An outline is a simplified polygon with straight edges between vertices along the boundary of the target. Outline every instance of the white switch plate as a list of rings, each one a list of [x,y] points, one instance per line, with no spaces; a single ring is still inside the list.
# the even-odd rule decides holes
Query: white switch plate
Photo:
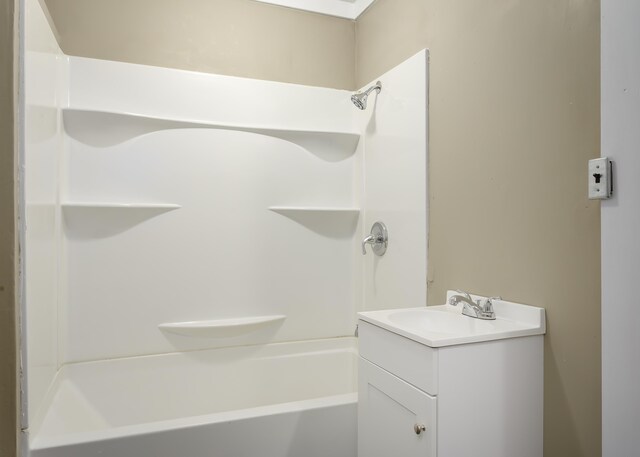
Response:
[[[611,161],[606,157],[596,159],[589,160],[588,173],[589,171],[588,182],[588,195],[589,199],[610,199],[613,191],[612,170]]]

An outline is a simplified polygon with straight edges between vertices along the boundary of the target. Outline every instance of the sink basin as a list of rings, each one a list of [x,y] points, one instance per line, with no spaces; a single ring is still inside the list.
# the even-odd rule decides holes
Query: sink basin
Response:
[[[446,335],[460,335],[468,333],[487,333],[496,329],[495,321],[487,321],[469,318],[458,313],[452,312],[446,307],[437,307],[399,310],[389,313],[388,319],[391,323],[417,332],[436,333]]]
[[[439,347],[485,341],[544,334],[546,329],[544,309],[495,299],[493,302],[496,313],[496,320],[484,320],[473,318],[463,315],[461,306],[444,305],[418,308],[396,309],[366,312],[359,313],[359,318],[364,321],[380,327],[431,347]],[[447,294],[447,299],[456,292],[451,292]],[[471,296],[475,299],[485,297]]]

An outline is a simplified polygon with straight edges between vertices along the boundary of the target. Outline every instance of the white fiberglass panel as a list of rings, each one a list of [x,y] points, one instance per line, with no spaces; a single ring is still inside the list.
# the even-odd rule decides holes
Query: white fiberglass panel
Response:
[[[356,119],[353,113],[348,91],[227,76],[76,57],[70,57],[70,108],[132,114],[169,119],[261,127],[286,128],[299,130],[342,131],[357,131]]]
[[[209,350],[65,365],[58,378],[48,415],[33,438],[34,447],[43,447],[49,443],[74,442],[81,434],[109,431],[124,427],[259,407],[353,393],[357,386],[356,374],[357,352],[354,338],[338,339]]]
[[[426,305],[427,274],[427,218],[428,212],[427,189],[427,162],[428,52],[423,50],[380,77],[382,91],[376,97],[375,92],[370,95],[368,107],[360,116],[364,126],[364,212],[362,237],[366,236],[376,221],[383,221],[388,228],[389,238],[388,249],[383,257],[374,256],[369,249],[364,261],[364,310],[418,307]]]
[[[60,220],[58,199],[59,167],[62,151],[61,105],[65,94],[65,60],[38,1],[26,1],[25,6],[25,46],[26,50],[24,63],[25,89],[24,129],[25,139],[24,171],[25,223],[25,274],[26,354],[26,366],[28,409],[27,413],[29,417],[35,416],[41,407],[43,398],[53,379],[58,367],[58,310],[57,293]]]
[[[63,199],[69,210],[64,212],[65,248],[65,309],[62,335],[65,361],[90,360],[204,348],[343,336],[353,332],[357,295],[354,287],[356,230],[359,213],[354,181],[357,154],[352,150],[337,150],[334,155],[319,154],[279,137],[248,131],[188,127],[191,121],[262,127],[322,131],[344,131],[354,115],[348,92],[108,62],[71,58],[71,105],[82,109],[124,113],[111,124],[108,117],[96,117],[102,140],[113,132],[114,141],[91,142],[96,125],[85,124],[85,136],[76,130],[67,137],[67,181]],[[163,323],[247,318],[283,314],[285,320],[249,333],[230,337],[189,337],[163,331],[157,327]],[[126,113],[186,121],[168,129],[126,130]],[[323,207],[357,209],[348,211],[322,211]],[[276,212],[271,207],[294,209]]]
[[[350,333],[349,317],[354,311],[352,284],[352,247],[355,219],[333,218],[284,217],[267,209],[277,204],[328,203],[351,206],[351,162],[326,163],[294,145],[273,138],[241,132],[197,130],[177,130],[154,133],[106,150],[70,142],[69,196],[74,201],[125,201],[174,202],[182,208],[161,214],[125,210],[81,221],[65,218],[68,293],[65,351],[68,360],[87,360],[217,346],[338,336]],[[223,339],[191,338],[160,332],[159,323],[262,316],[271,314],[286,315],[286,320],[280,325],[243,336]]]

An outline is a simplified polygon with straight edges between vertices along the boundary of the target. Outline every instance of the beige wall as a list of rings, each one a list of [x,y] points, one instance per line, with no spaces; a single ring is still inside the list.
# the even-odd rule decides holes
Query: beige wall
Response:
[[[45,0],[59,34],[60,44],[66,54],[214,73],[345,89],[354,87],[354,21],[347,20],[270,5],[249,0],[81,0]]]
[[[0,7],[0,457],[11,457],[15,456],[16,442],[16,362],[14,272],[15,255],[14,224],[14,126],[13,85],[14,5],[14,0],[0,0]]]
[[[599,153],[599,1],[547,0],[532,1],[490,0],[479,2],[464,0],[379,0],[356,23],[357,84],[361,86],[424,47],[430,48],[430,182],[429,303],[443,303],[447,288],[457,288],[545,307],[549,316],[545,353],[545,457],[599,457],[601,444],[600,373],[600,255],[599,204],[586,199],[586,163]]]

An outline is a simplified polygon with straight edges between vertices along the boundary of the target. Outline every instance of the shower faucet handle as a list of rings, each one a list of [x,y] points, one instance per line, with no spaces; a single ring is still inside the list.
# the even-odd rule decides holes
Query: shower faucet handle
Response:
[[[376,245],[376,239],[374,235],[371,234],[369,235],[363,239],[362,244],[362,254],[366,256],[366,244]]]
[[[366,256],[366,244],[372,244],[372,249],[375,255],[380,256],[384,255],[386,251],[388,243],[388,232],[386,227],[384,223],[378,221],[373,224],[370,235],[366,236],[362,242],[362,254]]]

